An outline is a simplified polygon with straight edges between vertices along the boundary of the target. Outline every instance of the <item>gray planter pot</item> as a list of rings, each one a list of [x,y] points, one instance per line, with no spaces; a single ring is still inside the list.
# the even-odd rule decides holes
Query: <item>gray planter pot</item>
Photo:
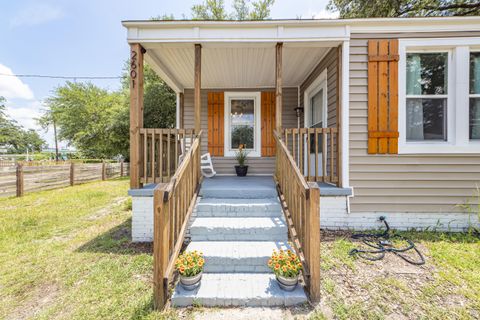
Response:
[[[285,290],[286,291],[293,291],[296,287],[298,283],[298,276],[293,278],[287,278],[282,276],[276,275],[276,278],[281,289]]]
[[[180,275],[180,283],[182,287],[186,290],[190,291],[195,289],[200,285],[200,281],[202,276],[203,271],[198,274],[194,276],[190,277],[185,277]]]

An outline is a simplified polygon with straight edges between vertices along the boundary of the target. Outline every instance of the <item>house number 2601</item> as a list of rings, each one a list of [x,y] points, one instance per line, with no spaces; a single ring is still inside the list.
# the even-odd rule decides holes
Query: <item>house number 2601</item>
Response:
[[[135,88],[135,86],[137,75],[137,70],[136,72],[137,66],[137,52],[132,50],[131,52],[130,71],[130,75],[132,83],[132,88]]]

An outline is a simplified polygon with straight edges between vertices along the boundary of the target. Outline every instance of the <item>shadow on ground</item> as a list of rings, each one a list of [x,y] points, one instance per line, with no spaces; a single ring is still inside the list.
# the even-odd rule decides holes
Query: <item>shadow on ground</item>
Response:
[[[119,225],[100,235],[86,243],[77,249],[78,252],[86,252],[107,253],[131,255],[144,254],[152,254],[152,243],[132,243],[131,228],[131,217]]]

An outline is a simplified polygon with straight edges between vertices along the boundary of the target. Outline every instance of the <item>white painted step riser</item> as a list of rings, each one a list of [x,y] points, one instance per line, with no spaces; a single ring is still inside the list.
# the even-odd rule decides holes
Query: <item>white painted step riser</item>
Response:
[[[216,231],[213,231],[210,233],[203,232],[199,233],[192,233],[191,229],[190,236],[192,241],[287,241],[288,239],[286,232],[277,233],[273,234],[269,234],[261,233],[261,230],[255,233],[251,231],[249,233],[245,233],[233,234],[228,232],[223,234]]]
[[[204,273],[271,273],[272,271],[268,268],[267,263],[268,259],[264,260],[265,261],[255,262],[259,265],[247,265],[240,263],[237,261],[231,262],[231,264],[223,264],[223,262],[216,264],[205,264],[204,269]]]
[[[225,211],[244,212],[266,212],[270,211],[277,212],[281,210],[280,203],[276,200],[269,201],[267,199],[263,201],[254,201],[257,203],[252,203],[255,199],[248,199],[244,200],[240,203],[234,199],[230,199],[227,201],[222,201],[222,199],[212,199],[210,200],[206,199],[202,199],[196,206],[195,210],[199,212]]]
[[[280,209],[276,211],[237,211],[227,210],[221,211],[223,210],[205,211],[194,211],[192,214],[193,217],[242,217],[246,218],[251,217],[282,217],[282,213]]]

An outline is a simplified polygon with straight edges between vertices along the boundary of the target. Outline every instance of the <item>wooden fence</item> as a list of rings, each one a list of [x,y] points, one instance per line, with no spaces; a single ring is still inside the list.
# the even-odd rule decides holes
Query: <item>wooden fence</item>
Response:
[[[14,166],[0,167],[0,197],[11,196],[23,196],[25,193],[30,192],[53,189],[98,180],[104,180],[116,177],[127,176],[129,173],[129,164],[121,162],[117,163],[110,163],[105,162],[101,163],[94,163],[90,164],[80,163],[61,163],[56,165],[32,166],[28,166],[18,163]]]
[[[281,196],[281,203],[284,210],[290,235],[295,251],[299,256],[304,268],[303,274],[307,290],[312,301],[317,302],[320,298],[320,209],[319,205],[320,197],[320,193],[319,188],[316,182],[307,182],[295,162],[286,145],[277,132],[275,132],[276,148],[276,166],[275,177]]]

